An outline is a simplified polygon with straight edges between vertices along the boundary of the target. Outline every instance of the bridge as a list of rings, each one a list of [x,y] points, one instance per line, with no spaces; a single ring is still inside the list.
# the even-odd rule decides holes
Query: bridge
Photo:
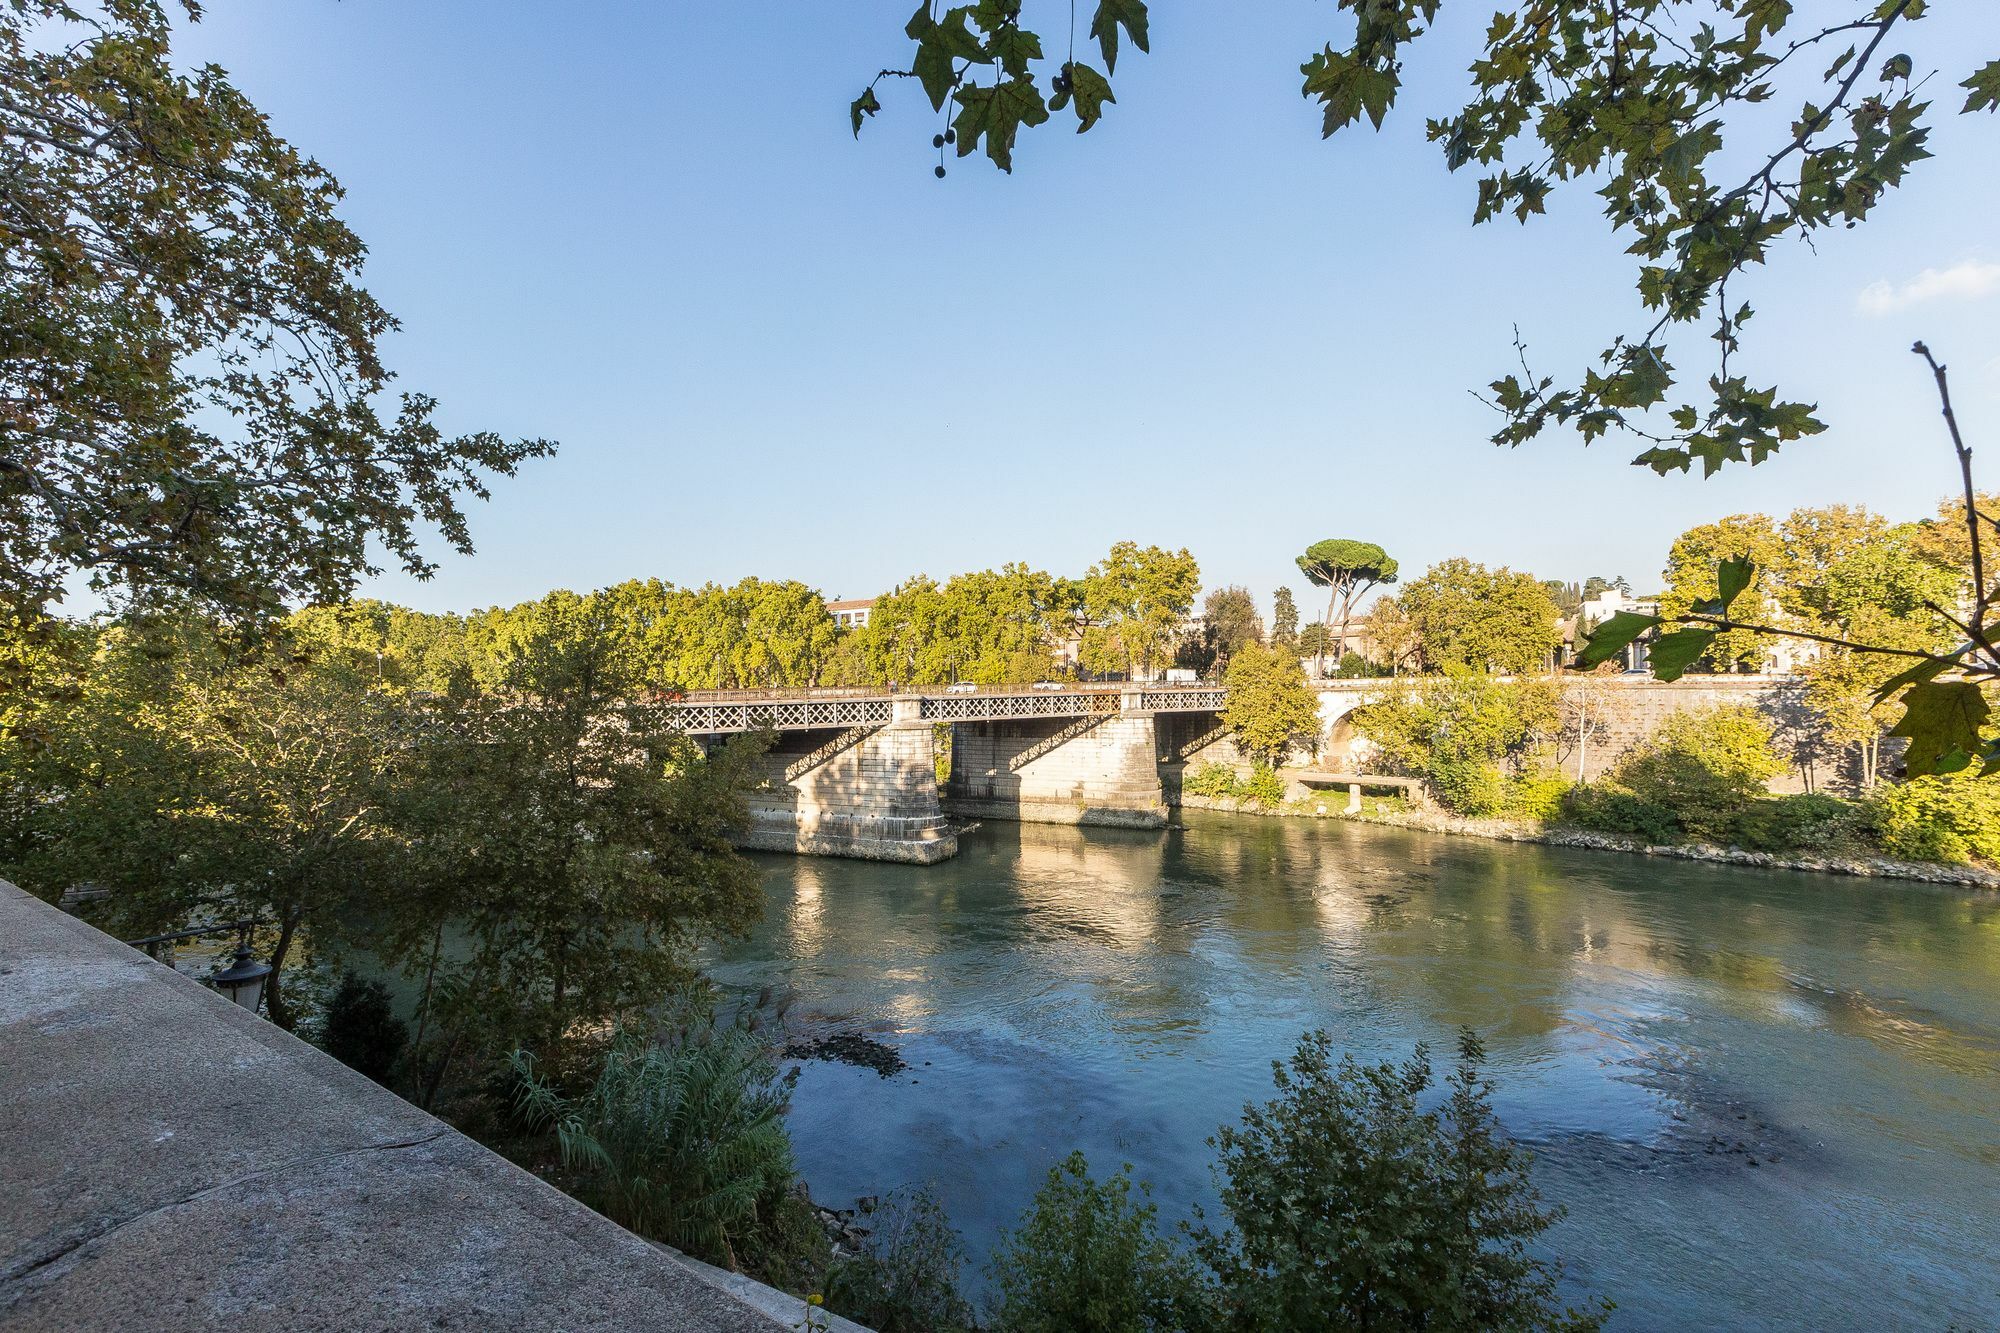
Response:
[[[1220,719],[1228,691],[1216,684],[1118,683],[969,689],[705,691],[643,705],[667,725],[712,748],[732,734],[769,729],[777,735],[751,798],[751,826],[743,842],[751,848],[931,864],[956,854],[955,817],[1160,829],[1180,797],[1183,774],[1210,762],[1248,770]],[[1297,792],[1346,788],[1352,809],[1360,787],[1410,786],[1406,781],[1368,775],[1371,747],[1354,732],[1353,712],[1408,682],[1363,679],[1319,684],[1323,745],[1318,768],[1291,774]],[[1766,700],[1777,687],[1770,680],[1750,677],[1689,678],[1681,682],[1617,681],[1613,743],[1596,743],[1594,773],[1671,711],[1723,702]]]
[[[1163,828],[1181,767],[1202,747],[1187,748],[1188,736],[1225,740],[1217,723],[1227,692],[1217,685],[1118,684],[907,690],[704,691],[646,705],[664,724],[712,746],[732,734],[769,729],[777,734],[751,798],[751,828],[744,842],[752,848],[931,863],[955,854],[954,816],[1143,828]]]

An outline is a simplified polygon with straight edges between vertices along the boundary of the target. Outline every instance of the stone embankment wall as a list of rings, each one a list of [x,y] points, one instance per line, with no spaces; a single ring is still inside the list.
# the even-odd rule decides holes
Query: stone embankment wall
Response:
[[[1663,721],[1676,713],[1725,705],[1747,705],[1765,714],[1779,731],[1805,725],[1806,719],[1792,679],[1760,676],[1700,676],[1667,683],[1641,677],[1564,678],[1563,687],[1573,705],[1585,697],[1602,719],[1602,729],[1583,749],[1582,777],[1593,780],[1611,769],[1625,753],[1651,735]],[[1353,725],[1353,710],[1417,682],[1372,681],[1331,682],[1320,687],[1320,708],[1326,741],[1319,766],[1344,771],[1368,772],[1373,748]],[[1579,777],[1575,738],[1566,734],[1558,745],[1557,758],[1565,776]],[[1772,784],[1775,791],[1799,790],[1798,775],[1789,774]]]

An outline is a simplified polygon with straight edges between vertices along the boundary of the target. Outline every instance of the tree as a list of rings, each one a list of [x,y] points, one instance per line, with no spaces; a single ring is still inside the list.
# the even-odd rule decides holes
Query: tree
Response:
[[[1388,667],[1392,675],[1399,675],[1422,646],[1418,631],[1397,597],[1385,595],[1374,602],[1363,622],[1364,630],[1383,665]]]
[[[1300,661],[1290,653],[1250,643],[1232,659],[1225,680],[1229,695],[1222,717],[1240,751],[1259,764],[1274,768],[1282,765],[1289,754],[1300,748],[1317,752],[1321,731],[1317,697],[1308,685]]]
[[[378,981],[364,981],[351,970],[345,971],[326,1008],[322,1024],[321,1046],[332,1056],[375,1081],[387,1085],[409,1037],[406,1025],[396,1016],[387,989]]]
[[[1105,559],[1088,569],[1081,586],[1082,611],[1088,623],[1081,651],[1082,664],[1092,671],[1150,673],[1169,652],[1191,608],[1199,583],[1199,566],[1186,549],[1173,553],[1157,546],[1140,547],[1131,540],[1115,543]]]
[[[1204,643],[1215,667],[1226,668],[1237,652],[1247,645],[1258,645],[1264,642],[1264,626],[1249,590],[1237,584],[1211,590],[1203,601]]]
[[[1933,598],[1922,598],[1921,606],[1954,632],[1941,638],[1942,646],[1867,642],[1837,625],[1834,632],[1805,626],[1800,615],[1771,614],[1768,598],[1761,598],[1747,620],[1732,609],[1766,572],[1753,558],[1726,556],[1715,566],[1715,595],[1692,600],[1685,608],[1663,605],[1660,614],[1619,613],[1594,629],[1576,664],[1587,669],[1621,652],[1642,634],[1659,632],[1648,654],[1656,676],[1673,680],[1731,634],[1782,636],[1838,652],[1853,651],[1901,668],[1875,688],[1874,703],[1897,699],[1904,711],[1889,733],[1907,738],[1904,766],[1911,777],[1958,772],[1978,762],[1985,773],[2000,765],[2000,739],[1986,734],[1987,688],[2000,680],[2000,647],[1989,619],[2000,598],[2000,584],[1986,579],[1984,549],[1989,532],[2000,532],[2000,522],[1980,507],[1969,448],[1960,432],[1951,400],[1947,368],[1919,341],[1911,349],[1929,368],[1959,468],[1962,500],[1945,508],[1947,516],[1955,508],[1965,536],[1962,545],[1927,522],[1908,533],[1907,552],[1916,562],[1889,559],[1878,572],[1898,571],[1885,585],[1871,571],[1861,584],[1904,601],[1936,578],[1935,588],[1956,583],[1956,605],[1950,610]],[[1839,550],[1813,525],[1806,549]],[[1922,618],[1906,618],[1902,629],[1923,631]],[[1844,594],[1840,599],[1861,608],[1884,609],[1865,599],[1857,604]],[[1867,570],[1881,553],[1865,548]]]
[[[1015,562],[999,569],[960,574],[942,585],[920,574],[876,601],[868,626],[858,632],[874,682],[937,685],[963,679],[982,684],[1025,684],[1053,673],[1057,646],[1074,627],[1078,597],[1072,582]]]
[[[1394,584],[1398,573],[1397,562],[1375,544],[1346,539],[1327,539],[1314,543],[1296,560],[1299,567],[1313,586],[1329,589],[1328,605],[1323,622],[1333,639],[1335,661],[1345,655],[1351,612],[1356,599],[1378,584]]]
[[[999,1295],[994,1326],[1009,1333],[1148,1333],[1152,1330],[1201,1330],[1220,1326],[1220,1311],[1197,1266],[1158,1232],[1157,1211],[1143,1182],[1135,1203],[1129,1166],[1101,1181],[1091,1176],[1084,1154],[1075,1152],[1053,1167],[1021,1221],[1002,1240],[992,1261],[992,1276]]]
[[[1500,813],[1508,803],[1507,776],[1556,735],[1560,725],[1557,688],[1548,679],[1502,682],[1484,674],[1456,668],[1444,675],[1407,682],[1384,698],[1365,705],[1354,714],[1357,730],[1374,744],[1389,770],[1422,777],[1433,795],[1451,812],[1476,817]]]
[[[696,947],[744,931],[758,913],[758,873],[735,849],[752,762],[769,738],[737,736],[709,753],[624,700],[624,683],[605,665],[613,659],[611,635],[582,599],[546,598],[539,627],[520,633],[507,671],[510,693],[434,702],[425,721],[413,780],[402,786],[392,819],[423,857],[406,904],[377,926],[370,945],[387,963],[424,980],[416,1055],[424,1064],[427,1102],[462,1055],[500,1056],[519,1045],[548,1060],[570,1031],[635,1014],[692,983]],[[442,949],[447,926],[455,947]]]
[[[1596,599],[1606,592],[1614,591],[1629,597],[1631,593],[1630,583],[1621,575],[1609,579],[1593,575],[1585,580],[1582,591],[1583,600],[1588,601]]]
[[[408,572],[429,574],[417,529],[429,525],[459,552],[472,549],[460,496],[485,497],[485,478],[552,451],[547,441],[507,441],[487,432],[445,439],[424,394],[384,403],[391,379],[377,346],[396,324],[357,282],[365,248],[334,212],[342,189],[329,173],[272,133],[265,119],[213,64],[186,78],[170,62],[171,22],[157,0],[125,0],[79,12],[58,0],[23,0],[0,11],[0,227],[9,242],[0,278],[0,324],[10,348],[0,368],[0,601],[35,613],[80,573],[94,589],[148,596],[187,595],[236,617],[274,613],[283,600],[338,601],[372,568],[369,543],[378,542]]]
[[[826,1280],[828,1305],[878,1333],[967,1333],[976,1323],[971,1307],[958,1290],[958,1275],[966,1257],[962,1240],[953,1228],[934,1190],[928,1187],[898,1190],[879,1200],[869,1217],[869,1230],[856,1255],[835,1260]]]
[[[1404,589],[1398,600],[1415,631],[1425,668],[1436,671],[1454,667],[1524,675],[1548,669],[1551,655],[1561,642],[1557,610],[1543,585],[1530,576],[1503,568],[1493,570],[1459,556],[1433,566]]]
[[[1330,636],[1325,625],[1316,621],[1303,627],[1297,640],[1297,651],[1300,657],[1305,660],[1316,661],[1326,656],[1330,648]]]
[[[42,742],[17,760],[24,856],[14,873],[30,888],[52,899],[78,883],[111,890],[98,910],[108,925],[136,934],[181,928],[192,917],[263,919],[272,927],[265,1001],[273,1021],[290,1028],[298,1017],[285,984],[287,965],[301,940],[337,936],[345,924],[400,887],[412,862],[387,816],[388,797],[411,763],[393,705],[352,662],[338,655],[309,656],[278,637],[246,646],[203,620],[178,617],[109,629],[74,681],[35,719]]]
[[[1565,682],[1560,695],[1559,714],[1560,733],[1571,742],[1570,747],[1575,759],[1575,783],[1582,784],[1588,780],[1588,765],[1591,746],[1608,735],[1611,721],[1619,702],[1613,667],[1606,665]]]
[[[1762,514],[1740,514],[1687,530],[1673,542],[1663,576],[1667,585],[1659,600],[1662,617],[1675,617],[1719,596],[1718,570],[1723,560],[1734,559],[1748,560],[1758,572],[1745,590],[1753,605],[1775,600],[1775,569],[1782,556],[1782,542],[1770,517]],[[1769,637],[1745,630],[1732,630],[1717,637],[1703,655],[1718,670],[1740,667],[1761,668],[1768,654]]]
[[[1335,1058],[1332,1036],[1320,1029],[1306,1034],[1288,1063],[1273,1063],[1276,1097],[1246,1107],[1240,1124],[1217,1131],[1219,1196],[1234,1230],[1197,1229],[1197,1251],[1218,1276],[1236,1329],[1587,1329],[1599,1326],[1610,1307],[1587,1311],[1564,1308],[1558,1297],[1561,1268],[1528,1249],[1561,1215],[1543,1206],[1529,1176],[1530,1155],[1507,1140],[1492,1111],[1480,1042],[1465,1031],[1440,1104],[1424,1108],[1435,1079],[1423,1044],[1404,1065],[1363,1065],[1348,1054]]]
[[[1273,646],[1291,648],[1296,645],[1299,625],[1298,610],[1291,588],[1281,585],[1274,592],[1274,606],[1270,641]]]
[[[1450,171],[1477,164],[1476,225],[1510,215],[1525,224],[1562,184],[1588,178],[1611,228],[1637,260],[1636,291],[1652,322],[1639,333],[1616,336],[1594,364],[1564,385],[1532,371],[1517,336],[1518,367],[1492,382],[1490,402],[1505,418],[1493,441],[1516,446],[1554,426],[1573,426],[1587,442],[1616,427],[1646,442],[1635,462],[1662,471],[1761,461],[1782,443],[1824,430],[1809,404],[1751,384],[1731,365],[1752,308],[1728,290],[1732,279],[1768,262],[1778,242],[1860,223],[1928,152],[1927,112],[1911,57],[1889,43],[1927,15],[1925,0],[1844,0],[1800,16],[1793,4],[1746,0],[1509,0],[1490,23],[1466,104],[1426,124]],[[903,30],[914,46],[908,68],[884,68],[849,107],[854,133],[883,107],[875,89],[885,78],[915,79],[935,112],[957,106],[950,134],[934,136],[940,177],[947,142],[963,157],[982,147],[996,165],[1010,172],[1018,133],[1068,109],[1087,132],[1115,101],[1110,80],[1122,45],[1151,49],[1145,0],[1099,0],[1089,24],[1104,70],[1076,58],[1074,20],[1045,100],[1034,71],[1051,63],[1016,0],[943,9],[923,5]],[[1396,101],[1408,52],[1437,14],[1440,0],[1339,0],[1356,17],[1351,39],[1328,43],[1303,63],[1301,93],[1321,106],[1326,137],[1365,118],[1379,130]],[[1704,322],[1717,351],[1704,388],[1673,401],[1678,375],[1667,335]],[[1964,112],[2000,109],[2000,60],[1989,60],[1962,79]],[[1971,52],[1946,76],[1957,81],[1983,53]]]

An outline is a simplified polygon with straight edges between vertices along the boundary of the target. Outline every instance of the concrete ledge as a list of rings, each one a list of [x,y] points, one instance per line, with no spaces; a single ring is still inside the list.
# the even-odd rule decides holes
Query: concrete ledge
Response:
[[[715,1330],[721,1333],[772,1333],[795,1325],[763,1311],[315,1049],[11,885],[0,881],[0,1326],[8,1330],[343,1330],[356,1329]]]
[[[947,812],[958,817],[1029,823],[1157,830],[1166,827],[1167,809],[1164,800],[1144,805],[1136,797],[1131,805],[1092,804],[1072,799],[1033,797],[984,797],[947,795],[940,803]]]

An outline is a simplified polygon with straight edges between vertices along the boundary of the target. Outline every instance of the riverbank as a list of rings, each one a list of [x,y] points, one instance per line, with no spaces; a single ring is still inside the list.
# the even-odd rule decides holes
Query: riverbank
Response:
[[[1640,839],[1529,820],[1468,818],[1433,809],[1394,810],[1378,807],[1353,813],[1326,802],[1293,802],[1274,810],[1237,800],[1183,796],[1181,808],[1271,817],[1347,820],[1436,833],[1518,843],[1529,843],[1760,868],[1803,871],[1867,878],[1892,879],[2000,891],[2000,871],[1977,866],[1899,860],[1887,857],[1757,852],[1712,843],[1650,844]]]

